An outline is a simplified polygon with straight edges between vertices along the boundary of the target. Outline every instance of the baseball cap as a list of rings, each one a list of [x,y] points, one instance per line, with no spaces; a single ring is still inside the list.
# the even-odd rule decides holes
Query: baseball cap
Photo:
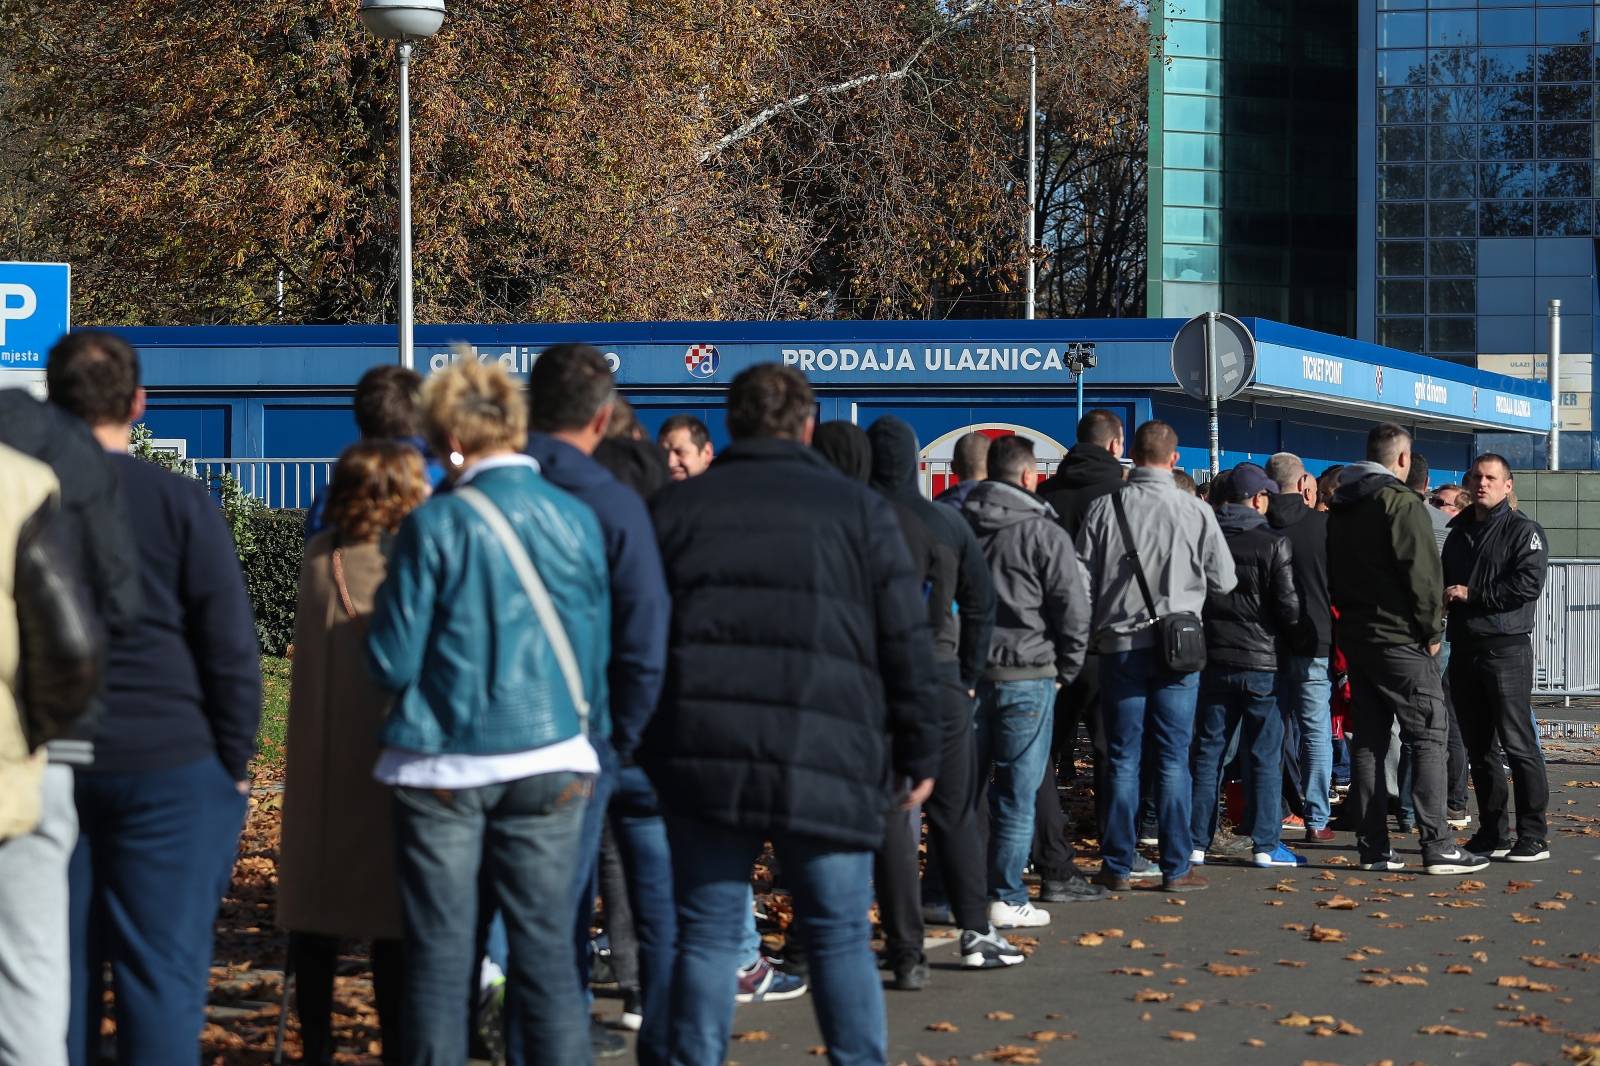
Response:
[[[1228,502],[1244,502],[1263,492],[1272,493],[1279,491],[1279,486],[1269,477],[1261,466],[1253,463],[1241,463],[1232,469],[1228,482]]]

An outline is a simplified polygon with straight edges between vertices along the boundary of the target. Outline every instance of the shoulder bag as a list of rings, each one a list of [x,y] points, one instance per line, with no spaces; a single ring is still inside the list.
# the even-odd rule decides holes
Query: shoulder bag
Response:
[[[453,494],[471,506],[490,528],[500,542],[522,585],[546,634],[578,714],[580,733],[587,736],[590,707],[585,694],[581,670],[567,633],[546,587],[526,549],[499,507],[480,490],[469,485],[456,490]]]
[[[1131,565],[1151,619],[1149,625],[1154,626],[1156,658],[1163,668],[1174,673],[1191,673],[1203,669],[1206,664],[1206,648],[1203,624],[1199,616],[1191,612],[1178,612],[1163,616],[1158,616],[1153,596],[1131,531],[1122,497],[1122,489],[1111,492],[1113,506],[1125,549],[1125,557]]]

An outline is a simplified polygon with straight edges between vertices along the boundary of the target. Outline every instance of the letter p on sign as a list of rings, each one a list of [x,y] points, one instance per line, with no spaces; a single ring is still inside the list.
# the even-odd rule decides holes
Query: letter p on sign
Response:
[[[27,285],[15,283],[0,283],[0,345],[5,344],[7,323],[11,320],[22,320],[31,317],[37,308],[37,297],[33,288]]]

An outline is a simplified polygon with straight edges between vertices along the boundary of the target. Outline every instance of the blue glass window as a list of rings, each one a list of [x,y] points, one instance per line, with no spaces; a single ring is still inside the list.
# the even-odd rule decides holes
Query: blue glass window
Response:
[[[1417,47],[1425,44],[1427,34],[1426,15],[1419,13],[1388,13],[1379,15],[1378,30],[1378,43],[1380,48],[1398,48]]]
[[[1182,133],[1168,133],[1163,140],[1163,166],[1181,169],[1216,169],[1220,168],[1222,140],[1220,136],[1212,134]]]
[[[1482,91],[1481,102],[1481,115],[1484,121],[1497,123],[1529,121],[1534,117],[1534,88],[1531,84],[1516,85],[1498,85],[1485,87]]]
[[[1469,279],[1452,279],[1450,280],[1433,280],[1428,283],[1428,309],[1430,314],[1474,314],[1476,310],[1476,281]]]
[[[1479,74],[1478,50],[1474,48],[1444,48],[1429,50],[1429,79],[1432,84],[1476,84]]]
[[[1534,196],[1535,187],[1534,163],[1480,163],[1480,184],[1481,194],[1484,198],[1505,199]]]
[[[1379,124],[1423,123],[1427,121],[1426,92],[1439,90],[1425,90],[1416,88],[1379,89],[1378,94]]]
[[[1469,354],[1474,352],[1476,347],[1476,318],[1429,318],[1428,323],[1428,352],[1435,353]]]
[[[1379,313],[1387,315],[1398,314],[1420,314],[1424,311],[1425,297],[1425,286],[1422,281],[1402,280],[1388,280],[1379,283]]]
[[[1163,125],[1169,130],[1215,133],[1221,132],[1221,102],[1218,97],[1169,94],[1163,98]]]
[[[1551,47],[1542,47],[1538,49],[1537,66],[1538,78],[1542,81],[1562,82],[1585,81],[1593,76],[1592,48],[1587,45],[1562,45]]]
[[[1220,25],[1216,23],[1174,20],[1169,20],[1165,23],[1166,37],[1166,50],[1169,55],[1211,58],[1220,58]]]
[[[1165,280],[1215,283],[1219,281],[1218,260],[1218,250],[1215,246],[1167,245],[1163,248],[1163,276]]]
[[[1534,157],[1535,141],[1534,126],[1530,124],[1501,124],[1482,126],[1481,155],[1483,159],[1530,159]]]
[[[1490,48],[1480,48],[1481,64],[1481,79],[1484,83],[1532,81],[1535,75],[1534,50],[1530,47]],[[1492,41],[1497,39],[1486,35],[1484,39]]]
[[[1388,165],[1378,167],[1378,199],[1386,201],[1423,199],[1426,194],[1425,168],[1420,164],[1409,165]]]
[[[1568,199],[1592,196],[1591,167],[1589,161],[1580,162],[1538,163],[1538,196],[1545,199]]]
[[[1543,8],[1537,12],[1537,30],[1538,40],[1540,44],[1573,43],[1593,43],[1594,17],[1592,9],[1562,8]]]
[[[1474,160],[1478,155],[1478,127],[1474,125],[1435,125],[1428,128],[1429,158],[1436,161]]]
[[[1428,14],[1429,44],[1437,46],[1457,46],[1474,45],[1478,43],[1478,20],[1476,11],[1438,11]],[[1382,16],[1386,17],[1403,18],[1408,16]],[[1406,40],[1405,45],[1414,43]]]
[[[1428,243],[1428,273],[1433,276],[1472,276],[1476,274],[1476,240],[1433,240]]]
[[[1167,207],[1163,213],[1163,236],[1166,241],[1196,244],[1217,244],[1220,235],[1221,215],[1220,210],[1191,207]]]
[[[1379,243],[1379,274],[1386,276],[1419,276],[1424,274],[1425,256],[1425,244],[1420,241],[1385,241]]]
[[[1386,318],[1379,321],[1379,343],[1391,347],[1420,354],[1423,348],[1424,319],[1418,318]]]
[[[1538,90],[1539,119],[1546,121],[1589,121],[1593,116],[1593,90],[1591,84],[1543,84]]]
[[[1430,120],[1437,123],[1466,123],[1480,121],[1480,91],[1477,87],[1459,87],[1455,88],[1435,88],[1427,90],[1429,102]]]
[[[1213,60],[1185,58],[1173,58],[1166,67],[1165,86],[1169,92],[1190,93],[1205,95],[1219,95],[1221,90],[1221,63]]]
[[[1381,128],[1378,132],[1378,157],[1380,161],[1389,162],[1417,161],[1426,158],[1425,127],[1413,126]]]
[[[1380,238],[1415,238],[1425,236],[1425,205],[1420,202],[1401,202],[1399,203],[1381,203],[1378,208],[1378,234]]]
[[[1449,200],[1472,199],[1477,197],[1476,165],[1472,163],[1433,164],[1429,169],[1429,194],[1432,198]]]
[[[1481,38],[1484,43],[1498,45],[1531,44],[1535,39],[1535,26],[1534,11],[1530,8],[1500,11],[1484,10],[1481,14]]]
[[[1221,207],[1221,176],[1218,172],[1175,170],[1164,170],[1163,175],[1163,203],[1171,205]]]
[[[1539,201],[1537,205],[1537,232],[1539,236],[1589,236],[1592,232],[1591,199],[1566,201]]]
[[[1512,201],[1486,201],[1481,204],[1480,223],[1482,236],[1489,237],[1532,236],[1534,227],[1534,203],[1530,200]]]
[[[1428,207],[1429,235],[1435,237],[1476,237],[1476,222],[1477,206],[1475,202],[1464,203],[1430,203]]]
[[[1427,52],[1420,50],[1380,51],[1377,66],[1378,84],[1391,86],[1409,85],[1424,85],[1428,83]],[[1171,85],[1170,74],[1167,84]]]
[[[1540,124],[1539,129],[1538,157],[1542,159],[1587,158],[1591,155],[1592,129],[1590,123],[1578,124]]]

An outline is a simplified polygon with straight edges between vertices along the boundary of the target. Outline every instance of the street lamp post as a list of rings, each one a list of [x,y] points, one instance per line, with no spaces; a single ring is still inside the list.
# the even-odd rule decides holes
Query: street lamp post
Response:
[[[1035,319],[1036,293],[1036,271],[1034,251],[1036,238],[1037,192],[1037,47],[1029,43],[1026,50],[1029,58],[1029,104],[1027,120],[1028,130],[1028,193],[1026,235],[1026,295],[1025,316],[1027,320]]]
[[[365,27],[377,36],[396,41],[399,73],[399,235],[398,350],[400,364],[410,370],[414,365],[413,342],[413,303],[410,166],[409,63],[414,41],[431,37],[439,31],[446,13],[444,0],[361,0],[360,15]]]

